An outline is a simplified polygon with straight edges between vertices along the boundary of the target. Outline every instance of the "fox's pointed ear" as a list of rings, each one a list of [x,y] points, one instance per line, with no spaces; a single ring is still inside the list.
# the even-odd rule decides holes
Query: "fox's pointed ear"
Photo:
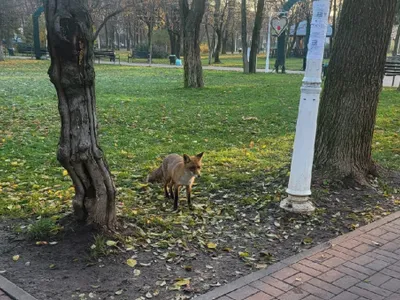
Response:
[[[184,163],[189,163],[191,161],[190,157],[186,154],[183,155],[184,161]]]
[[[202,152],[198,154],[196,156],[200,161],[202,159],[204,152]]]

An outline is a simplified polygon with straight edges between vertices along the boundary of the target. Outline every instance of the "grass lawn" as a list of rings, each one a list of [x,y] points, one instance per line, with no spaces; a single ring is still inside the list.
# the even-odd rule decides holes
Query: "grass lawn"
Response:
[[[258,74],[250,76],[237,73],[210,71],[205,73],[206,88],[198,90],[186,90],[182,88],[182,70],[156,69],[110,66],[96,66],[97,75],[96,82],[100,143],[105,153],[119,189],[119,200],[139,207],[144,200],[142,179],[159,164],[162,156],[172,152],[194,154],[205,150],[203,177],[201,181],[201,191],[209,193],[223,187],[235,187],[237,182],[248,181],[261,171],[278,169],[289,163],[297,113],[301,76],[293,75]],[[56,213],[68,206],[73,193],[69,177],[65,176],[55,157],[60,127],[55,91],[47,76],[48,62],[14,60],[3,63],[0,73],[0,190],[0,214],[12,216],[27,216],[33,214]],[[374,158],[388,168],[400,168],[400,140],[398,136],[400,126],[398,92],[386,88],[382,94],[378,115],[374,144]]]
[[[263,74],[245,75],[239,72],[205,71],[205,89],[183,89],[182,69],[140,68],[112,65],[96,65],[96,86],[100,144],[105,153],[117,186],[118,212],[127,224],[134,224],[131,236],[112,236],[117,242],[107,245],[104,235],[93,238],[91,230],[84,236],[84,227],[72,228],[54,222],[69,213],[74,192],[70,179],[56,160],[56,152],[60,128],[56,94],[47,74],[49,61],[12,60],[0,64],[0,213],[0,249],[10,249],[0,256],[0,263],[8,272],[4,275],[25,288],[31,289],[41,299],[64,299],[91,292],[101,281],[102,287],[94,292],[105,299],[115,293],[118,286],[124,286],[123,295],[131,299],[146,295],[145,285],[153,294],[165,299],[187,299],[179,296],[169,297],[190,281],[188,294],[202,293],[219,284],[229,281],[307,248],[378,218],[396,209],[400,202],[391,197],[389,187],[373,195],[352,189],[338,193],[326,187],[313,188],[317,209],[312,216],[294,216],[281,210],[278,205],[287,185],[291,151],[294,135],[302,75]],[[172,202],[164,200],[161,187],[144,183],[148,173],[159,165],[163,156],[172,152],[195,154],[204,151],[202,177],[196,181],[193,192],[194,211],[189,211],[184,200],[180,204],[181,212],[171,213]],[[373,145],[374,160],[388,168],[400,170],[400,103],[396,89],[385,89],[382,93]],[[9,228],[26,231],[20,224],[28,224],[28,240],[12,244],[15,239]],[[51,246],[37,246],[33,241],[55,241]],[[134,271],[127,263],[127,258],[137,260],[138,265]],[[32,262],[27,272],[27,261]],[[52,234],[62,231],[57,237]],[[106,257],[113,252],[119,254]]]
[[[226,54],[221,56],[221,64],[216,64],[212,63],[211,66],[233,67],[242,68],[242,56],[237,54]],[[295,70],[297,71],[302,70],[303,62],[302,58],[288,58],[286,61],[286,70]],[[257,69],[265,69],[266,58],[264,53],[258,56]],[[116,51],[120,56],[121,61],[127,62],[129,52],[125,50],[119,50],[121,51]],[[152,60],[154,64],[169,64],[168,58],[164,59],[156,59],[158,58]],[[202,55],[202,66],[208,66],[208,55]],[[147,59],[135,59],[130,62],[140,63],[147,63]],[[275,58],[270,58],[270,70],[274,69]],[[327,58],[325,61],[326,62],[330,61]]]

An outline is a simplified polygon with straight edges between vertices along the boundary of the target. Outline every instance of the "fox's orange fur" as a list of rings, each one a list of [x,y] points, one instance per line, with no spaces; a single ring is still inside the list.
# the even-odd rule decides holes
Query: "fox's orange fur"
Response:
[[[174,210],[177,210],[178,206],[178,197],[181,186],[186,186],[186,192],[189,208],[191,208],[191,190],[195,177],[200,177],[200,173],[202,165],[203,152],[193,156],[189,156],[185,154],[181,156],[177,154],[171,154],[165,157],[161,166],[150,174],[148,178],[148,182],[162,182],[164,186],[164,190],[166,198],[174,198]]]

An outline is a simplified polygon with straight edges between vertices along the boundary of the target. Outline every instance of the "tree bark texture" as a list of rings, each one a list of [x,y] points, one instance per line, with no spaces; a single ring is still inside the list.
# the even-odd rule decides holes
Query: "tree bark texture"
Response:
[[[367,184],[367,175],[377,173],[371,157],[371,148],[379,95],[381,91],[387,50],[394,19],[396,0],[365,0],[361,2],[357,0],[346,0],[343,5],[340,23],[335,37],[335,41],[320,104],[315,151],[315,165],[325,176],[337,179],[350,179],[361,184]]]
[[[191,9],[187,0],[180,0],[180,7],[183,26],[183,45],[184,67],[184,87],[191,87],[196,88],[203,87],[204,85],[200,51],[200,27],[205,10],[205,0],[193,0]]]
[[[256,73],[256,68],[257,56],[260,38],[260,32],[262,24],[263,18],[263,14],[264,10],[265,0],[258,0],[257,5],[257,9],[255,19],[252,36],[252,41],[250,53],[249,66],[249,72],[252,73]]]
[[[4,53],[2,41],[0,39],[0,61],[4,61]]]
[[[57,158],[61,164],[68,172],[75,188],[75,196],[73,200],[74,213],[80,219],[113,229],[116,220],[115,199],[116,192],[109,169],[97,142],[97,130],[95,84],[95,75],[93,65],[93,38],[92,21],[87,9],[87,2],[80,0],[47,0],[45,4],[46,23],[48,35],[48,47],[51,58],[51,65],[48,72],[57,92],[59,112],[61,119],[61,134],[58,147]]]
[[[247,59],[247,2],[246,0],[242,0],[241,5],[241,25],[242,45],[242,53],[243,65],[244,73],[249,73],[249,63]]]

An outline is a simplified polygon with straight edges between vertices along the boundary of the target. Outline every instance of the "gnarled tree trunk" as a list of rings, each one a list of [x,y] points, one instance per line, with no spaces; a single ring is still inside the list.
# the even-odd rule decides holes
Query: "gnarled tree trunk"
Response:
[[[51,80],[57,90],[60,118],[61,116],[61,134],[58,147],[57,158],[61,164],[68,172],[73,182],[75,189],[75,196],[73,200],[74,213],[80,219],[113,229],[116,220],[115,201],[115,189],[109,169],[97,142],[97,130],[95,84],[95,75],[93,65],[93,38],[92,21],[87,9],[87,2],[80,0],[47,0],[45,4],[45,9],[48,38],[48,47],[51,58],[51,65],[48,72]]]
[[[345,178],[352,179],[361,184],[367,184],[367,175],[376,173],[375,166],[371,156],[371,148],[379,95],[381,91],[387,50],[394,19],[396,0],[345,0],[340,18],[340,25],[337,32],[323,92],[319,111],[316,143],[315,162],[316,166],[327,178],[341,179]]]
[[[184,87],[192,87],[196,88],[204,86],[203,76],[200,52],[200,42],[199,38],[200,34],[200,26],[205,10],[205,0],[193,0],[191,9],[187,0],[180,0],[180,6],[183,31],[183,45],[184,67]]]

